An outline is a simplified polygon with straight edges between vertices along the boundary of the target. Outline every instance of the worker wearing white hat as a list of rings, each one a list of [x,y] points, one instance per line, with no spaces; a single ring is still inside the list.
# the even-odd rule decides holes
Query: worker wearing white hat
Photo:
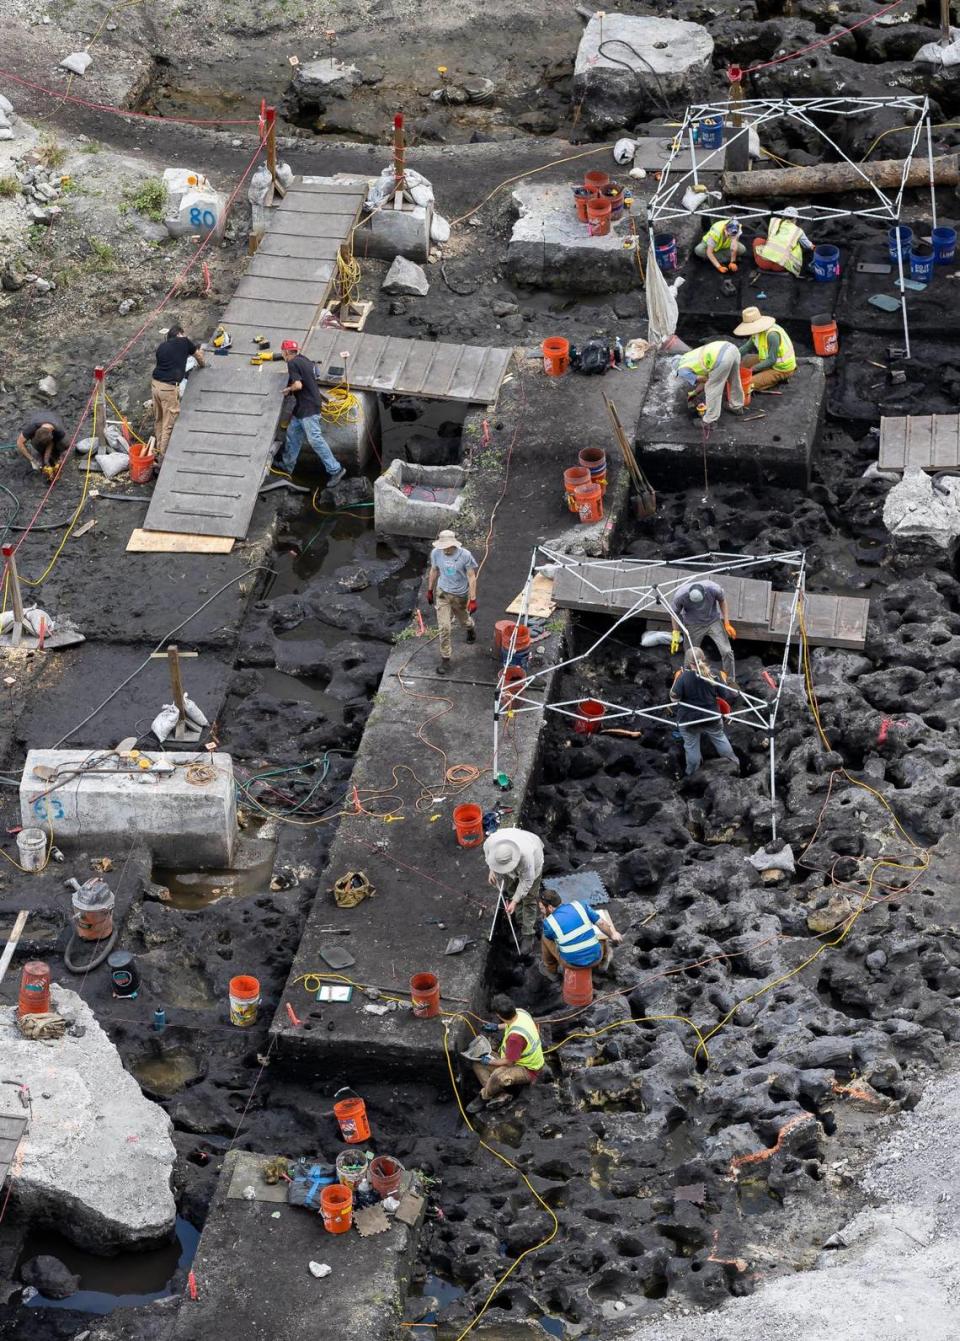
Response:
[[[792,341],[787,333],[776,321],[775,317],[763,315],[757,307],[748,307],[742,311],[741,323],[734,328],[733,335],[749,337],[740,348],[741,366],[752,369],[752,388],[761,391],[775,386],[788,380],[796,371],[797,361]]]
[[[437,668],[438,674],[448,675],[452,653],[452,624],[454,617],[466,630],[466,642],[475,642],[476,634],[473,616],[477,608],[476,594],[478,565],[472,553],[462,545],[451,530],[443,530],[438,535],[431,553],[426,597],[429,604],[435,605],[439,635],[440,657]]]
[[[799,225],[799,211],[791,205],[769,219],[767,238],[757,246],[757,255],[766,261],[796,276],[800,276],[803,266],[803,251],[814,251],[814,245]]]
[[[539,895],[544,859],[543,841],[532,832],[523,829],[506,827],[497,830],[484,841],[484,856],[489,869],[489,884],[496,886],[502,882],[507,911],[512,916],[519,908],[518,923],[521,937],[533,938],[537,917],[537,900]]]

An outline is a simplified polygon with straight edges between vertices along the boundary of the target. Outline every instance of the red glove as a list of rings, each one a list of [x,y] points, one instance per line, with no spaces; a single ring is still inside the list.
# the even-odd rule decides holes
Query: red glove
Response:
[[[477,604],[478,604],[476,599],[469,599],[467,603],[467,610],[471,615],[475,613],[477,609]]]
[[[723,716],[730,714],[731,710],[730,704],[723,698],[718,696],[716,699],[716,706],[719,713]]]
[[[426,594],[426,599],[428,604],[433,605],[434,601],[434,592],[432,588],[428,588]]]

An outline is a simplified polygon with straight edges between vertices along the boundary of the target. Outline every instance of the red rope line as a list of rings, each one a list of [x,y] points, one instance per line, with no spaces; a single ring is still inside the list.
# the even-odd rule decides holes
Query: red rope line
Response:
[[[69,102],[93,110],[128,117],[160,122],[199,125],[258,125],[258,118],[236,120],[223,118],[205,119],[171,116],[159,116],[137,111],[125,109],[113,105],[89,101],[69,94],[53,90],[16,75],[5,69],[0,68],[0,75],[16,84],[30,89],[61,102]]]
[[[871,23],[900,6],[906,0],[895,0],[871,15],[865,17],[853,24],[793,52],[784,54],[744,69],[731,68],[730,74],[734,83],[745,76],[773,66],[793,60],[805,54],[837,42],[841,38]]]

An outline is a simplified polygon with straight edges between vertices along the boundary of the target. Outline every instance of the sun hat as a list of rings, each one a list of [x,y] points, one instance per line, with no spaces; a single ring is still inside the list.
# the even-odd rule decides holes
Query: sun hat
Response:
[[[461,548],[460,543],[452,530],[443,530],[438,535],[435,542],[436,547],[442,549],[450,547]]]
[[[776,318],[763,315],[757,307],[751,306],[742,310],[742,318],[740,324],[734,328],[733,334],[738,336],[758,334],[770,330],[776,323]]]
[[[502,838],[494,845],[487,859],[488,868],[494,873],[500,875],[506,875],[512,873],[520,863],[522,855],[518,845],[513,840]]]

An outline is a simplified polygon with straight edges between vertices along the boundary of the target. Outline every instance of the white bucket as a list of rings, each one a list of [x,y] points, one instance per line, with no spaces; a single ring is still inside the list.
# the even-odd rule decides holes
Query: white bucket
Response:
[[[34,827],[23,828],[17,836],[17,844],[20,864],[25,871],[36,872],[43,868],[46,856],[47,836],[42,829]]]

